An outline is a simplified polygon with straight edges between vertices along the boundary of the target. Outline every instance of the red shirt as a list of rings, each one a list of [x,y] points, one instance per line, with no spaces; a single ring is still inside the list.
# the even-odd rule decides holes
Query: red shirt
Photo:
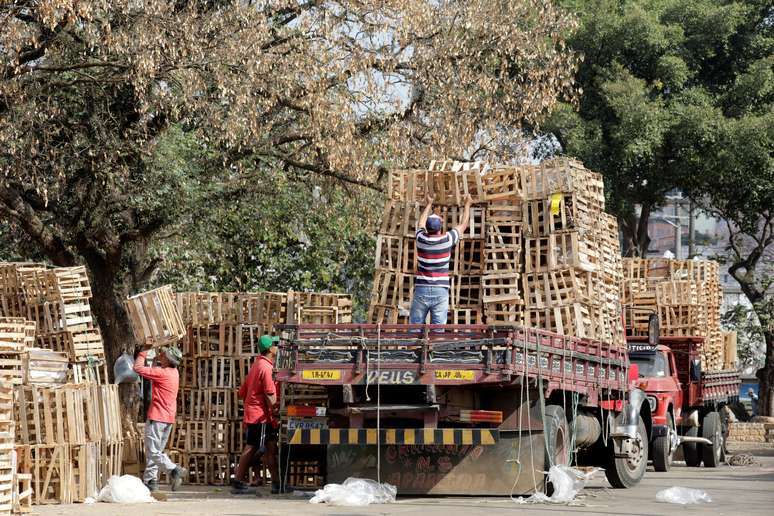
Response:
[[[176,414],[176,402],[179,386],[179,373],[177,368],[171,367],[149,367],[145,365],[147,350],[138,354],[134,364],[134,370],[141,376],[151,381],[151,402],[147,414],[147,420],[151,420],[166,423],[174,423]]]
[[[271,360],[265,356],[261,355],[255,360],[250,369],[246,378],[240,387],[239,394],[240,398],[244,400],[244,423],[249,424],[272,422],[271,412],[266,399],[266,395],[276,394],[276,387],[272,377],[273,371],[273,364]]]

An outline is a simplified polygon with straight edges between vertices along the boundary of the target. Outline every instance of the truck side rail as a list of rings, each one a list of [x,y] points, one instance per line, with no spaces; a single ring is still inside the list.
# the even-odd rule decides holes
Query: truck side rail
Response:
[[[577,392],[596,400],[601,390],[626,392],[628,357],[625,349],[597,341],[568,337],[541,330],[517,326],[449,325],[304,324],[281,326],[282,336],[275,368],[279,381],[326,385],[359,384],[400,384],[430,385],[515,383],[526,377],[533,379],[540,378],[547,382],[546,396],[555,389]]]

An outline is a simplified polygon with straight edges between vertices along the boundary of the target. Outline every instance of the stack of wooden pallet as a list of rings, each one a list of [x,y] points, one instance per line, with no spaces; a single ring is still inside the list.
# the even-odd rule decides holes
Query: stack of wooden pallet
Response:
[[[529,326],[546,329],[568,335],[599,340],[621,346],[623,342],[619,289],[622,273],[617,221],[604,212],[604,190],[601,176],[586,169],[578,162],[557,158],[527,170],[521,175],[526,202],[525,233],[525,266],[524,289],[526,296],[526,322]]]
[[[263,334],[278,335],[277,325],[299,323],[350,323],[352,306],[349,296],[326,293],[292,292],[221,293],[183,292],[175,294],[175,302],[187,334],[182,343],[184,357],[181,369],[181,388],[178,400],[178,421],[169,442],[170,456],[189,470],[188,483],[223,485],[229,482],[234,467],[243,448],[242,402],[239,398],[238,391],[259,351],[258,341]]]
[[[0,263],[0,316],[29,320],[34,323],[37,347],[59,354],[69,365],[71,380],[75,382],[107,382],[104,347],[101,334],[91,312],[90,301],[92,295],[88,277],[84,267],[71,267],[49,268],[42,264],[28,263]],[[55,355],[47,354],[52,360]]]
[[[451,285],[449,323],[525,324],[569,335],[601,340],[614,345],[623,345],[619,292],[622,275],[617,222],[604,212],[604,195],[601,177],[572,160],[555,159],[536,166],[503,166],[480,163],[433,162],[427,170],[392,171],[377,246],[374,282],[369,313],[370,322],[406,322],[411,301],[416,264],[415,249],[415,226],[426,196],[433,195],[436,213],[444,218],[446,231],[459,222],[465,196],[470,195],[474,202],[470,228],[455,250],[450,270]]]
[[[17,470],[15,488],[20,506],[25,499],[37,504],[68,503],[94,496],[110,475],[120,474],[122,438],[117,386],[108,385],[101,335],[92,317],[89,302],[91,291],[84,267],[48,268],[42,264],[24,263],[0,263],[0,306],[5,317],[0,318],[0,376],[12,386],[14,432],[10,444],[15,447]],[[31,488],[35,495],[28,496]]]
[[[731,344],[726,345],[726,338],[721,330],[720,319],[721,294],[718,262],[705,260],[691,260],[624,258],[624,280],[622,286],[624,309],[628,332],[637,335],[647,334],[650,314],[658,314],[661,335],[700,336],[706,338],[702,350],[702,366],[708,370],[720,370],[736,362],[736,357],[726,357],[726,348],[732,353],[735,347]]]

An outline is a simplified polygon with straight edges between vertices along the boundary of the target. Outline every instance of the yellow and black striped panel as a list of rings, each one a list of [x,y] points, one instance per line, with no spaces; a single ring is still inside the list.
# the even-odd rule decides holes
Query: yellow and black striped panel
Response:
[[[488,429],[423,429],[381,429],[381,444],[390,445],[494,445],[500,436],[498,430]],[[289,431],[288,444],[308,444],[317,445],[321,444],[340,445],[377,445],[377,429],[297,429]]]

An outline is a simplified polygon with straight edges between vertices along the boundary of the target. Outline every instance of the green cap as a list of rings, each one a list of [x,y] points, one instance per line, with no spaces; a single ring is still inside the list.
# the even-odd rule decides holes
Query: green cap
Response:
[[[259,342],[259,348],[261,352],[267,351],[269,349],[279,341],[279,337],[268,335],[261,335]]]

